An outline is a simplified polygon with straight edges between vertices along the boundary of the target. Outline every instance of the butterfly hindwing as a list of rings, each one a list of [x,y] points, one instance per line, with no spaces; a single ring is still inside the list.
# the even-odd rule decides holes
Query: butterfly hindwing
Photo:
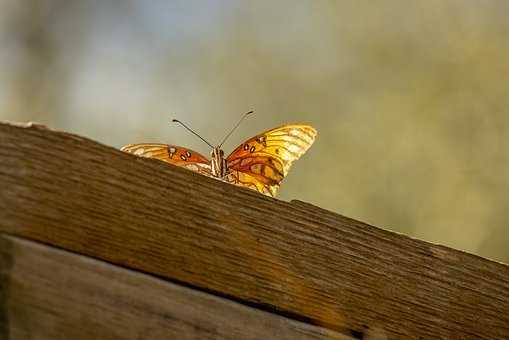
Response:
[[[291,124],[275,128],[258,135],[244,142],[231,153],[227,158],[227,164],[230,172],[227,180],[231,183],[252,188],[262,193],[273,197],[279,187],[279,184],[287,174],[293,162],[301,157],[314,142],[316,135],[316,131],[313,127],[303,124]]]
[[[153,158],[175,165],[210,176],[211,172],[210,167],[210,162],[207,158],[195,151],[182,147],[167,144],[149,143],[143,143],[139,144],[130,144],[121,148],[122,151],[142,157]]]
[[[279,183],[266,183],[264,180],[249,173],[239,171],[235,170],[230,170],[225,179],[226,182],[239,186],[245,187],[259,192],[266,195],[273,197],[276,195],[277,190],[279,187]]]

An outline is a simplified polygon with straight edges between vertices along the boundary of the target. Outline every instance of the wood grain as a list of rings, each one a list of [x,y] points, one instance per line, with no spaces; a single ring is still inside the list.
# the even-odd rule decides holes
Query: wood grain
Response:
[[[332,331],[265,312],[129,270],[43,245],[13,237],[5,237],[0,234],[0,257],[12,259],[0,267],[8,294],[5,302],[9,333],[4,337],[10,340],[68,340],[108,339],[125,340],[147,339],[156,340],[179,339],[183,340],[200,339],[250,340],[261,339],[316,340],[351,340],[355,339]]]
[[[462,252],[396,234],[299,202],[283,202],[150,159],[141,159],[77,136],[47,130],[37,126],[25,127],[0,124],[0,206],[0,231],[28,238],[190,285],[243,303],[268,310],[359,337],[375,329],[390,338],[455,339],[500,339],[509,337],[509,268],[505,265]]]

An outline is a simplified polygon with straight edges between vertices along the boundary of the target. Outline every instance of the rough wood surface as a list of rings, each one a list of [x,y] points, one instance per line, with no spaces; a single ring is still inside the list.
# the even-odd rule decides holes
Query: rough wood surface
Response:
[[[6,293],[5,305],[9,332],[4,338],[11,340],[71,340],[105,339],[128,340],[145,339],[155,340],[179,339],[183,340],[198,339],[252,340],[261,339],[314,340],[326,339],[351,340],[355,339],[329,330],[279,316],[177,285],[133,271],[36,243],[0,234],[0,258],[4,259],[0,264],[0,271]]]
[[[509,337],[509,268],[505,265],[462,252],[417,240],[387,231],[299,202],[282,202],[153,160],[137,158],[86,139],[37,127],[10,126],[0,124],[0,206],[0,231],[21,236],[174,280],[245,303],[339,331],[360,336],[373,329],[383,332],[390,338],[457,339],[500,339]]]

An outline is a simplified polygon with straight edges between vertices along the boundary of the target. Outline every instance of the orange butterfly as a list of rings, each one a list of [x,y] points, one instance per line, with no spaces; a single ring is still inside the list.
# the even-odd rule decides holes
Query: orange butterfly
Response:
[[[139,156],[153,158],[197,172],[236,185],[249,188],[274,198],[281,182],[288,172],[293,162],[302,156],[313,143],[317,133],[313,127],[303,124],[289,124],[269,130],[251,138],[240,145],[226,159],[221,146],[240,124],[244,118],[253,111],[249,111],[241,119],[216,148],[181,122],[174,119],[173,121],[179,123],[206,143],[212,148],[210,160],[199,153],[186,148],[172,145],[147,143],[126,145],[120,150]]]

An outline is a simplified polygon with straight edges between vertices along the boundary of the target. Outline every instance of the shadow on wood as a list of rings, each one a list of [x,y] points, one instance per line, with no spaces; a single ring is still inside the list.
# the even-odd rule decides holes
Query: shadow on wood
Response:
[[[10,322],[9,339],[38,339],[42,340],[73,339],[133,339],[183,339],[254,339],[273,338],[277,333],[277,338],[290,340],[323,339],[354,340],[349,337],[328,330],[264,312],[204,293],[170,283],[142,274],[32,242],[0,235],[0,243],[5,244],[0,250],[0,256],[13,257],[14,263],[6,273],[11,283],[8,300],[6,304]]]

